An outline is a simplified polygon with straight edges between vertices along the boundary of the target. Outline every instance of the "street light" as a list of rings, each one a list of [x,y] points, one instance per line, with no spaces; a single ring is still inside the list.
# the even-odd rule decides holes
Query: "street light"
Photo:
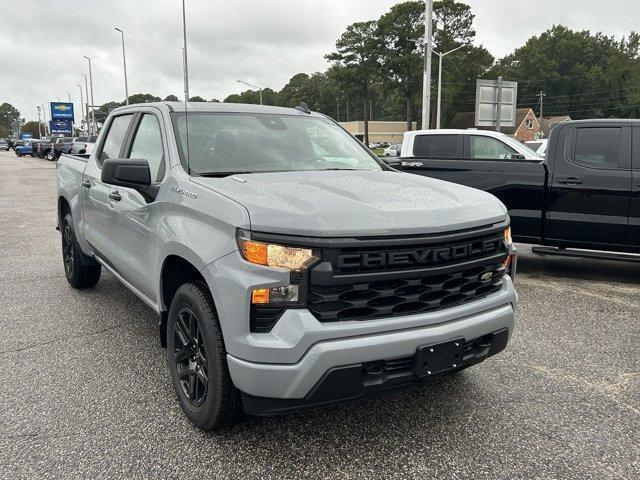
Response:
[[[122,43],[123,64],[124,72],[125,91],[126,99],[126,104],[129,105],[128,85],[127,80],[127,73],[126,62],[125,47],[124,32],[121,28],[115,27],[115,30],[121,33]]]
[[[93,134],[95,134],[97,129],[97,126],[95,120],[94,101],[94,97],[92,79],[91,58],[87,56],[83,56],[84,58],[88,60],[89,68],[89,81],[90,85],[91,105],[91,114],[93,126]]]
[[[86,111],[86,118],[85,116],[87,127],[87,131],[88,135],[91,135],[91,123],[89,117],[89,107],[88,105],[89,93],[87,81],[87,75],[82,73],[81,75],[84,77],[85,85],[85,92],[87,100],[87,103],[85,107]]]
[[[42,138],[41,123],[41,106],[37,106],[38,120],[38,128],[39,138]]]
[[[45,134],[46,136],[48,133],[48,128],[46,112],[45,104],[42,104],[44,122],[44,126]]]
[[[439,56],[438,84],[437,110],[436,121],[436,128],[440,130],[441,105],[442,81],[442,77],[443,57],[452,53],[460,49],[465,47],[467,45],[462,45],[444,53],[440,53],[434,50],[433,53]]]
[[[257,86],[242,80],[237,80],[238,83],[241,83],[246,85],[259,91],[260,105],[263,105],[263,100],[262,91],[263,89]]]
[[[68,102],[71,103],[71,95],[69,91],[66,91],[66,92],[68,96]]]
[[[81,105],[81,113],[83,120],[85,115],[84,112],[84,100],[83,95],[82,88],[80,84],[76,84],[78,87],[80,91]]]

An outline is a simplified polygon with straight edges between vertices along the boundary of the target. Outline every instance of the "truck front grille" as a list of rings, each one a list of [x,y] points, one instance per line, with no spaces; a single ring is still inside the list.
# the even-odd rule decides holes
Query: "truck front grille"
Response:
[[[352,268],[350,272],[335,260],[343,253],[330,250],[327,255],[321,251],[322,261],[310,271],[307,309],[321,322],[330,322],[352,320],[365,320],[430,312],[453,307],[477,300],[497,292],[502,288],[505,269],[503,262],[507,254],[503,241],[495,235],[487,237],[476,237],[462,243],[458,240],[449,244],[452,252],[459,246],[492,241],[496,242],[495,246],[482,252],[474,251],[467,255],[425,265],[401,266],[378,265],[368,270],[361,268]],[[385,252],[399,250],[395,245],[392,249],[378,248],[366,257],[371,259],[398,258],[406,259],[404,251],[427,251],[414,246],[406,247],[400,258],[397,253],[390,258]],[[445,251],[448,244],[440,242],[427,248]]]

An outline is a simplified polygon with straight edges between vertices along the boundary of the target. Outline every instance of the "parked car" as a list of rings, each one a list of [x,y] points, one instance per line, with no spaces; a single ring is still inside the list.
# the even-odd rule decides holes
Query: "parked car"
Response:
[[[548,143],[548,139],[539,139],[541,140],[529,141],[525,142],[526,145],[533,150],[539,155],[543,157],[545,156],[547,148]]]
[[[408,132],[405,136],[400,160],[405,171],[474,187],[493,193],[507,206],[512,223],[513,239],[519,242],[565,248],[591,249],[640,254],[640,156],[631,154],[640,150],[640,120],[582,120],[561,123],[551,130],[546,160],[524,150],[525,146],[508,137],[479,131]]]
[[[10,148],[8,142],[4,140],[0,140],[0,151],[8,151],[9,149]]]
[[[400,155],[401,149],[402,144],[393,144],[384,149],[383,154],[385,156],[392,156],[396,157]]]
[[[35,143],[31,141],[18,141],[14,147],[14,151],[17,157],[21,157],[24,155],[29,155],[34,156],[32,145]]]
[[[72,142],[71,148],[69,153],[76,155],[89,155],[92,151],[97,138],[97,136],[84,136],[78,137]]]
[[[56,146],[57,151],[59,148],[60,153],[64,153],[69,154],[71,151],[72,145],[74,141],[76,141],[78,137],[64,137],[60,143],[56,145]]]
[[[203,103],[189,103],[188,125],[183,103],[154,103],[117,108],[111,112],[89,158],[62,154],[58,164],[58,217],[66,279],[75,288],[92,288],[105,268],[160,315],[160,340],[167,348],[167,361],[178,400],[189,421],[206,430],[231,424],[242,409],[248,414],[280,414],[352,399],[372,393],[396,389],[466,368],[504,350],[513,329],[516,298],[511,277],[515,272],[515,257],[506,209],[494,196],[474,189],[390,169],[336,123],[307,109]]]

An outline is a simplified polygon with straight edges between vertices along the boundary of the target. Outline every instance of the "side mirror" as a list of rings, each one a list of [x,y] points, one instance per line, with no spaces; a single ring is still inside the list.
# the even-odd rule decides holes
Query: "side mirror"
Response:
[[[397,157],[380,157],[381,160],[388,166],[398,170],[402,170],[402,162],[400,158],[396,156]]]
[[[117,186],[127,187],[146,192],[151,184],[151,177],[150,168],[147,160],[137,159],[106,159],[102,165],[101,180],[104,183]]]

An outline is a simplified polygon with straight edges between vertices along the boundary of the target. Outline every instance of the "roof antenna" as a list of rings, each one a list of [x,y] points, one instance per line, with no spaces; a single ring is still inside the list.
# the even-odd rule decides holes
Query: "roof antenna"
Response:
[[[187,38],[186,21],[185,0],[182,0],[183,31],[183,39],[184,43],[183,50],[183,60],[184,82],[184,91],[185,115],[186,145],[187,167],[187,171],[189,175],[191,174],[190,167],[188,124],[188,108],[189,94],[188,71],[187,48]]]
[[[311,112],[305,102],[301,102],[299,106],[298,106],[294,108],[303,112],[303,113],[310,114]]]

